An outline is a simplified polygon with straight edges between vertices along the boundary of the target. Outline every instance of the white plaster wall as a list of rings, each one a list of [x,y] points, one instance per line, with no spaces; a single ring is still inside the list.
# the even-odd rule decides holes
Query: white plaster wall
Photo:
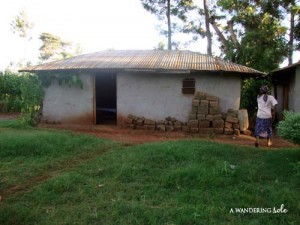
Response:
[[[240,102],[241,80],[239,75],[217,75],[213,74],[201,75],[196,75],[192,76],[180,74],[117,74],[117,105],[118,117],[125,116],[132,114],[138,116],[143,116],[150,119],[161,120],[165,119],[167,116],[171,116],[183,121],[188,121],[188,116],[191,111],[193,95],[183,95],[181,92],[182,84],[182,80],[187,77],[194,77],[196,80],[196,91],[201,91],[219,97],[221,105],[222,111],[227,111],[228,108],[239,109]]]
[[[65,123],[71,122],[74,123],[93,123],[93,93],[94,79],[92,75],[81,75],[80,78],[83,83],[83,90],[79,87],[75,86],[70,87],[66,86],[60,86],[57,81],[53,81],[49,87],[45,89],[45,96],[43,104],[43,120],[53,121]]]

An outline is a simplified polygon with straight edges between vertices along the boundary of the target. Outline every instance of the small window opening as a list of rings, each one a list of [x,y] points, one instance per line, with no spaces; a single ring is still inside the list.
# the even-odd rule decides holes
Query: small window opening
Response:
[[[193,78],[185,78],[182,82],[182,94],[195,94],[195,79]]]

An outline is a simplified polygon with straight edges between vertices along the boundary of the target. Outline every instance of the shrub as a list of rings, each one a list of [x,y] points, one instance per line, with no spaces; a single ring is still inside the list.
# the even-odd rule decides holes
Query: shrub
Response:
[[[295,113],[293,112],[285,111],[284,114],[284,120],[280,122],[279,123],[277,128],[278,130],[278,135],[289,141],[290,141],[296,144],[300,144],[300,114],[299,112]]]

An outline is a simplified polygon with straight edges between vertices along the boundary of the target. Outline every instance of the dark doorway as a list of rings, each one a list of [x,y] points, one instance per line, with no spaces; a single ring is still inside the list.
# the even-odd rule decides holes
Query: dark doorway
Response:
[[[96,124],[116,124],[117,107],[116,106],[116,74],[96,74],[95,79],[95,84],[96,106]]]

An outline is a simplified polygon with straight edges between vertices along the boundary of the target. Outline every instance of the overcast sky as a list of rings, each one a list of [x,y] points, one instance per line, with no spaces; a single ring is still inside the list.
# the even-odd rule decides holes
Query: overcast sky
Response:
[[[85,53],[109,49],[153,49],[164,37],[160,36],[156,28],[158,21],[155,16],[144,10],[139,0],[78,0],[74,1],[68,0],[0,0],[0,6],[1,10],[0,17],[0,31],[1,35],[0,50],[0,69],[7,66],[13,60],[17,61],[24,56],[24,44],[18,36],[12,33],[10,25],[11,21],[18,15],[21,10],[25,10],[28,15],[30,21],[34,22],[33,38],[29,45],[28,43],[26,53],[32,57],[37,56],[41,42],[37,39],[42,32],[48,32],[58,36],[66,41],[70,41],[81,44],[82,48]]]

